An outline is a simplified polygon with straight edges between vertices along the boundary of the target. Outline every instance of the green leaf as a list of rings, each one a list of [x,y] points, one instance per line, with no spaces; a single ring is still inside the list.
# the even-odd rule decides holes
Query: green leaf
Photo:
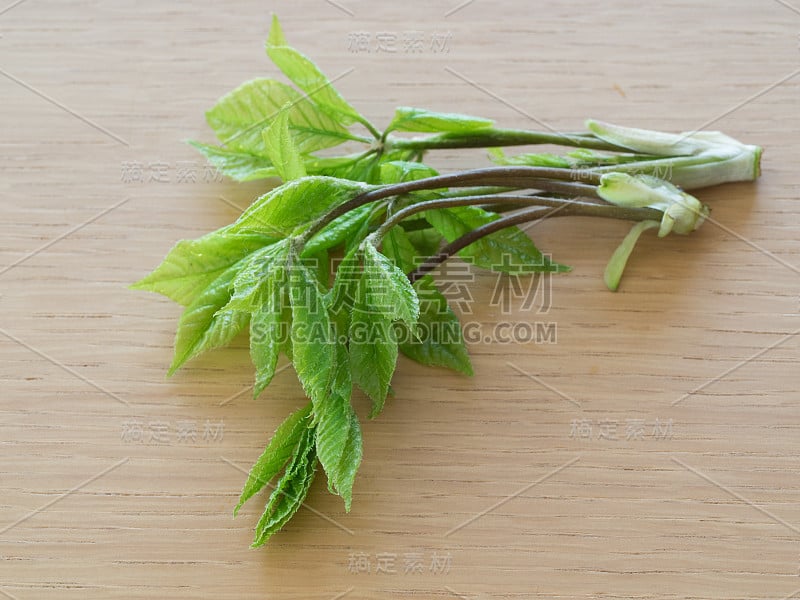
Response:
[[[337,169],[352,165],[364,157],[362,152],[357,154],[353,154],[334,156],[321,156],[311,155],[305,156],[305,167],[308,174],[336,176],[335,172]]]
[[[257,250],[241,261],[238,272],[233,281],[233,291],[230,301],[222,310],[229,311],[237,310],[250,312],[268,302],[275,288],[283,286],[286,278],[285,266],[291,244],[291,239],[285,239],[270,246]]]
[[[168,372],[170,376],[187,361],[206,351],[226,345],[248,324],[249,313],[238,311],[218,311],[230,301],[232,281],[238,270],[238,266],[234,265],[217,278],[186,307],[179,321],[175,342],[174,358]]]
[[[285,183],[257,199],[230,228],[235,232],[248,231],[269,233],[273,235],[277,232],[284,236],[290,235],[294,229],[303,224],[309,223],[334,207],[370,189],[369,185],[362,183],[321,176],[310,176]]]
[[[309,416],[311,412],[311,404],[309,403],[286,418],[276,430],[266,448],[251,469],[233,514],[235,518],[243,504],[261,490],[284,466],[289,460],[296,448],[304,432],[309,426]]]
[[[282,329],[279,343],[281,351],[291,360],[293,360],[293,347],[291,333],[291,329],[293,320],[292,315],[292,309],[289,290],[289,286],[287,285],[282,289],[281,300],[281,312],[280,321]]]
[[[355,157],[351,156],[343,157],[309,157],[306,163],[306,167],[309,173],[369,183],[380,183],[379,177],[380,157],[373,155],[365,155],[361,154]]]
[[[203,144],[195,141],[187,142],[201,152],[211,164],[215,167],[224,175],[241,182],[276,177],[278,173],[268,158],[239,150],[233,150],[223,147]]]
[[[590,149],[580,148],[565,154],[572,168],[582,168],[625,165],[630,163],[649,162],[656,162],[656,167],[660,161],[656,159],[651,155],[635,154],[615,154],[595,151]],[[640,165],[644,167],[647,165]]]
[[[251,314],[250,329],[250,350],[251,358],[256,370],[256,376],[254,388],[254,398],[258,397],[269,384],[274,377],[280,348],[278,339],[280,335],[280,313],[275,306],[266,306],[256,310]]]
[[[584,148],[580,148],[569,152],[562,156],[549,153],[527,153],[507,156],[501,148],[491,148],[487,150],[490,158],[495,164],[503,165],[548,167],[555,168],[587,168],[617,165],[624,165],[629,163],[652,160],[653,155],[621,154],[614,154],[596,151]]]
[[[371,211],[371,216],[361,221],[359,227],[353,231],[352,236],[345,240],[344,247],[346,253],[359,248],[361,244],[373,230],[373,221],[381,220],[386,212],[387,203],[383,201]]]
[[[443,236],[437,230],[431,227],[414,231],[407,231],[406,235],[416,250],[417,255],[423,257],[428,257],[437,253],[442,244]]]
[[[473,262],[478,266],[496,271],[517,274],[544,271],[560,272],[570,270],[566,266],[553,263],[537,249],[528,236],[517,227],[510,227],[491,234],[468,246],[459,252],[459,256]],[[500,218],[497,214],[489,212],[477,206],[458,207],[430,210],[424,213],[426,219],[450,242],[477,228]]]
[[[258,233],[231,233],[227,227],[193,240],[181,240],[172,248],[162,262],[156,269],[139,281],[133,284],[130,288],[156,292],[168,297],[180,304],[187,305],[203,290],[228,268],[249,254],[276,241],[276,237]]]
[[[317,460],[314,451],[314,428],[306,428],[302,433],[290,461],[284,473],[278,481],[267,503],[265,510],[256,527],[255,537],[252,547],[262,546],[270,537],[284,526],[298,510],[307,495],[314,477]]]
[[[408,181],[413,181],[436,176],[440,173],[423,163],[404,160],[387,160],[380,164],[380,172],[379,179],[381,184],[393,184]],[[423,190],[400,196],[397,198],[404,202],[406,198],[412,203],[435,199],[438,198],[441,190]]]
[[[363,447],[361,430],[356,412],[351,409],[349,417],[349,430],[346,442],[342,451],[340,460],[334,476],[334,486],[337,492],[343,497],[345,504],[345,509],[349,512],[351,506],[352,490],[355,478],[363,456]]]
[[[338,337],[334,352],[335,364],[332,373],[331,384],[330,389],[332,394],[337,394],[349,400],[352,394],[352,380],[349,365],[349,360],[348,347],[344,337]],[[337,333],[346,333],[346,330],[337,329]],[[334,324],[338,327],[338,322]]]
[[[224,96],[206,114],[207,121],[221,142],[232,150],[242,151],[266,158],[268,153],[261,133],[288,104],[288,123],[299,152],[303,154],[338,145],[349,140],[364,140],[359,136],[354,136],[336,119],[323,112],[315,103],[287,84],[270,79],[259,78],[244,83]]]
[[[549,153],[538,153],[520,154],[508,157],[501,148],[490,148],[488,151],[490,159],[496,164],[501,165],[528,166],[559,168],[570,168],[574,166],[574,163],[561,156]]]
[[[250,328],[250,350],[251,358],[256,370],[256,378],[254,388],[254,397],[258,397],[271,381],[275,373],[278,357],[283,344],[287,343],[287,339],[290,334],[290,321],[286,319],[286,288],[288,281],[286,266],[280,265],[269,272],[263,285],[265,289],[263,303],[252,310]]]
[[[398,352],[398,342],[392,320],[385,311],[385,307],[375,307],[370,302],[371,280],[365,276],[360,281],[357,287],[357,298],[349,329],[350,345],[350,367],[353,380],[372,400],[372,407],[370,418],[377,416],[383,408],[392,376],[396,367]]]
[[[439,132],[454,133],[468,133],[491,128],[493,124],[492,120],[466,115],[454,113],[440,113],[412,107],[398,107],[392,121],[386,131],[428,132],[433,133]]]
[[[375,208],[374,202],[362,206],[348,212],[334,220],[308,241],[302,251],[302,256],[309,256],[321,251],[335,248],[348,241],[353,240],[358,236],[364,224],[368,223]]]
[[[321,402],[315,411],[316,435],[316,453],[328,477],[329,488],[343,497],[346,510],[350,510],[353,484],[362,456],[362,438],[357,416],[350,403],[351,384],[350,379],[350,369],[347,348],[341,344],[337,348],[337,374],[334,378],[331,394]]]
[[[327,250],[322,249],[303,258],[315,272],[317,279],[324,290],[329,289],[332,264],[332,260]]]
[[[333,285],[328,293],[328,304],[333,314],[344,313],[347,324],[356,301],[357,290],[361,275],[360,253],[354,248],[345,255],[337,267]]]
[[[272,122],[263,132],[263,137],[268,155],[279,175],[285,181],[303,178],[306,174],[302,159],[289,129],[289,113],[292,105],[285,105]]]
[[[298,256],[294,255],[290,260],[289,288],[292,310],[292,325],[291,329],[293,360],[295,369],[306,393],[313,401],[315,408],[327,396],[332,377],[335,358],[335,349],[331,322],[326,302],[314,273],[301,263]]]
[[[469,375],[473,374],[472,368],[459,320],[449,306],[447,300],[438,289],[430,276],[424,276],[415,285],[420,299],[420,316],[414,337],[408,329],[399,346],[401,353],[424,365],[445,367]]]
[[[377,250],[373,244],[366,242],[361,245],[363,252],[363,273],[362,280],[364,284],[365,301],[371,311],[379,311],[390,319],[398,319],[413,327],[419,315],[419,302],[415,291],[405,274],[402,270],[393,264],[391,260]]]
[[[390,184],[417,180],[438,175],[436,170],[422,163],[410,161],[392,160],[380,164],[380,181],[384,184]]]
[[[334,290],[352,290],[351,278],[355,269],[356,257],[360,254],[363,262],[361,275],[355,288],[355,303],[349,328],[350,344],[350,365],[353,381],[371,397],[373,404],[370,419],[382,410],[396,364],[398,349],[398,343],[393,321],[398,319],[413,327],[419,315],[419,306],[416,293],[403,272],[369,242],[365,241],[359,253],[351,255],[344,274],[337,273],[337,282],[342,277],[345,281],[338,286],[334,283]]]
[[[311,156],[306,159],[306,168],[309,174],[317,174],[375,184],[388,183],[382,179],[381,172],[382,165],[395,162],[399,163],[406,162],[410,165],[420,165],[421,163],[408,162],[415,153],[409,150],[391,150],[380,154],[373,152],[337,157],[321,157]],[[431,192],[422,191],[416,193],[423,197],[429,196]],[[402,168],[395,167],[395,170],[402,171]],[[432,169],[428,172],[436,173]]]
[[[400,225],[396,225],[388,231],[383,240],[382,249],[384,254],[391,259],[398,268],[404,273],[410,273],[417,265],[417,251],[406,233]]]
[[[267,52],[270,58],[297,87],[306,92],[311,99],[325,112],[337,118],[341,122],[348,124],[355,122],[365,122],[364,118],[347,102],[332,85],[330,81],[309,58],[288,45],[281,29],[277,16],[273,16],[272,24],[266,46]]]

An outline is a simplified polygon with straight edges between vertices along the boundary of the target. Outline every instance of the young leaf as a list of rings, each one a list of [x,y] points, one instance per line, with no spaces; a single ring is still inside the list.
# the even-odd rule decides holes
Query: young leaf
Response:
[[[296,86],[306,92],[313,102],[317,104],[322,110],[346,124],[367,121],[350,104],[345,101],[329,80],[309,58],[288,45],[282,32],[277,16],[273,16],[272,24],[266,46],[267,52],[270,58]]]
[[[381,163],[380,168],[380,177],[381,183],[386,184],[398,183],[406,181],[412,181],[434,176],[439,175],[436,170],[422,163],[410,161],[396,160]]]
[[[337,266],[334,283],[327,295],[327,302],[333,315],[341,313],[346,317],[346,325],[349,324],[349,318],[353,310],[357,296],[357,289],[361,276],[360,253],[354,248],[346,254]]]
[[[404,273],[410,273],[417,265],[417,251],[406,233],[399,224],[390,229],[383,239],[382,249],[384,254],[391,259],[398,268]]]
[[[330,285],[332,262],[331,256],[326,249],[319,249],[315,253],[302,257],[309,263],[309,267],[313,270],[323,290],[327,290]]]
[[[308,241],[302,251],[302,256],[310,256],[320,251],[335,248],[347,241],[351,241],[358,237],[360,231],[365,224],[369,222],[375,208],[374,202],[362,206],[348,212],[334,220]]]
[[[314,417],[316,425],[316,449],[317,455],[327,475],[330,489],[344,498],[346,511],[350,510],[353,483],[362,457],[362,438],[357,416],[350,404],[351,385],[350,378],[350,369],[347,348],[342,344],[337,347],[337,356],[336,373],[330,395],[321,402],[315,412]]]
[[[291,333],[292,321],[292,310],[289,287],[287,284],[282,290],[280,303],[282,308],[281,309],[280,322],[282,327],[279,342],[280,350],[288,357],[290,361],[293,360],[293,349]]]
[[[630,163],[647,162],[654,162],[659,163],[661,159],[655,159],[652,155],[634,154],[614,154],[582,148],[571,151],[566,153],[566,158],[571,162],[570,166],[574,168],[581,168],[625,165]]]
[[[227,227],[193,240],[181,240],[172,248],[162,262],[156,269],[139,281],[133,284],[130,288],[156,292],[168,297],[181,305],[187,305],[225,270],[252,252],[276,242],[278,238],[260,233],[231,233]]]
[[[241,182],[274,177],[278,175],[276,170],[268,158],[240,150],[234,150],[223,147],[204,144],[194,141],[188,141],[189,144],[199,150],[213,166],[217,168],[220,173],[233,179]]]
[[[257,199],[239,218],[230,228],[235,232],[249,231],[254,232],[264,232],[274,235],[277,231],[284,236],[288,235],[298,226],[312,221],[337,205],[342,203],[372,188],[367,185],[359,182],[343,180],[321,176],[309,176],[301,179],[288,182],[274,189]]]
[[[268,155],[278,174],[284,181],[298,179],[307,175],[302,160],[289,129],[289,113],[292,105],[285,105],[270,125],[263,132],[264,141]]]
[[[239,500],[234,510],[234,518],[247,500],[257,493],[281,470],[291,457],[302,435],[309,425],[309,416],[311,412],[311,403],[292,413],[276,430],[264,451],[253,466],[250,471]]]
[[[174,358],[168,372],[170,376],[187,361],[203,352],[226,345],[248,324],[249,313],[238,311],[228,311],[218,312],[229,302],[231,295],[231,285],[234,277],[238,271],[238,266],[234,265],[217,278],[186,307],[179,321],[175,342]]]
[[[244,83],[224,96],[206,114],[207,121],[221,142],[230,149],[246,152],[267,158],[267,152],[261,131],[270,124],[283,108],[289,105],[288,124],[300,153],[307,153],[338,145],[348,140],[364,139],[353,135],[336,119],[323,112],[315,103],[287,84],[270,79],[259,78]]]
[[[439,174],[436,170],[422,163],[413,161],[401,160],[386,160],[380,164],[380,171],[379,180],[381,184],[391,184],[417,180],[435,176]],[[420,190],[399,198],[409,198],[411,202],[418,202],[435,199],[439,197],[439,192],[444,190]]]
[[[278,481],[268,501],[263,514],[256,526],[255,538],[252,547],[262,546],[270,537],[284,526],[298,510],[307,495],[314,477],[317,460],[314,451],[314,428],[306,428],[302,433],[284,473]]]
[[[387,131],[426,132],[433,133],[439,132],[448,133],[469,133],[489,129],[493,124],[492,120],[455,113],[440,113],[412,107],[398,107],[392,121],[387,128]]]
[[[318,174],[322,175],[337,176],[332,173],[326,172],[351,165],[357,162],[365,156],[362,152],[357,154],[351,154],[335,156],[323,156],[309,155],[305,157],[305,165],[306,169],[309,174]]]
[[[238,272],[234,278],[232,285],[233,291],[230,301],[222,310],[227,311],[245,311],[250,312],[257,309],[267,302],[275,288],[284,285],[285,275],[285,264],[288,256],[291,243],[291,239],[286,239],[254,252],[240,263]]]
[[[349,367],[348,350],[346,337],[337,335],[333,337],[334,341],[334,362],[331,368],[331,376],[329,390],[331,394],[337,394],[346,398],[349,400],[352,394],[352,381]],[[346,333],[346,331],[340,328],[341,324],[338,320],[332,317],[331,320],[334,334]]]
[[[361,245],[362,272],[355,289],[355,303],[349,328],[350,342],[350,365],[353,381],[371,397],[373,403],[370,419],[382,410],[396,364],[398,349],[398,343],[393,321],[397,318],[412,327],[419,316],[419,306],[416,293],[403,272],[368,241]],[[353,260],[354,255],[349,256],[350,260],[346,272],[341,276],[346,279],[339,289],[352,288],[347,282],[349,272],[354,271]],[[337,282],[341,277],[337,273]]]
[[[274,376],[280,349],[279,341],[281,321],[279,312],[273,304],[258,309],[251,313],[250,330],[250,355],[256,371],[254,390],[254,398],[258,397],[269,384]]]
[[[464,340],[460,322],[449,306],[447,300],[436,287],[431,276],[424,276],[415,284],[420,300],[420,315],[415,337],[411,331],[407,331],[399,346],[401,353],[424,365],[445,367],[469,375],[474,374]]]
[[[306,167],[309,173],[369,183],[380,183],[379,174],[379,169],[381,158],[375,155],[361,155],[356,156],[338,157],[310,157],[306,162]]]
[[[528,236],[517,227],[510,227],[494,233],[481,239],[460,251],[459,256],[470,259],[478,266],[496,271],[518,274],[540,271],[562,272],[568,270],[566,266],[553,263],[537,249]],[[476,206],[466,206],[425,211],[425,218],[450,242],[476,228],[500,218],[497,214],[486,211]]]
[[[371,311],[376,311],[386,315],[390,319],[398,319],[410,326],[414,326],[419,314],[419,302],[415,291],[404,272],[396,266],[384,255],[379,252],[372,243],[366,242],[361,245],[363,249],[364,272],[362,278],[365,302]]]
[[[350,367],[353,380],[372,400],[372,407],[370,418],[377,416],[383,408],[391,379],[395,369],[398,355],[398,342],[391,317],[387,314],[385,306],[375,307],[369,300],[376,295],[371,291],[374,281],[365,274],[359,282],[356,292],[357,296],[349,331],[350,341]]]
[[[315,408],[327,396],[333,373],[335,347],[333,343],[332,326],[327,306],[314,273],[301,263],[297,254],[290,258],[289,289],[292,311],[291,337],[294,367],[306,393],[313,401]]]
[[[362,220],[357,228],[354,229],[351,237],[345,240],[344,249],[346,253],[348,253],[359,248],[361,244],[372,231],[372,225],[374,220],[385,215],[387,203],[382,201],[378,206],[373,208],[370,217]]]
[[[270,271],[264,284],[265,291],[263,304],[251,311],[250,336],[250,350],[251,358],[256,370],[256,376],[254,388],[254,397],[258,397],[271,381],[274,375],[280,350],[290,333],[290,323],[284,319],[285,314],[286,286],[288,282],[285,266],[281,265]]]
[[[406,232],[407,237],[416,250],[416,254],[421,257],[426,257],[431,256],[437,253],[442,244],[443,236],[437,230],[432,227]]]
[[[538,153],[520,154],[508,157],[501,148],[490,148],[488,152],[490,159],[496,164],[501,165],[530,166],[560,168],[572,168],[575,164],[565,158],[554,154],[546,153]]]
[[[344,498],[346,512],[350,510],[354,480],[361,462],[363,453],[361,428],[356,413],[351,408],[349,416],[349,430],[334,477],[334,486],[338,494]]]

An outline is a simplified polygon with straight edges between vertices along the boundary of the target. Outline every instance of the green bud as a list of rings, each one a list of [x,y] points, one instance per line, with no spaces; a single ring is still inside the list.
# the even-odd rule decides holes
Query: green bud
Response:
[[[649,207],[663,212],[658,236],[663,237],[671,232],[687,234],[698,228],[708,215],[708,209],[696,198],[684,192],[672,183],[644,174],[635,175],[619,172],[603,174],[598,190],[598,195],[606,201],[619,206],[635,208]]]
[[[686,189],[695,189],[729,182],[754,181],[760,174],[761,147],[747,145],[719,132],[698,131],[675,134],[619,126],[589,119],[585,125],[597,138],[638,153],[651,155],[655,158],[630,162],[626,164],[597,168],[598,171],[619,171],[656,175]]]

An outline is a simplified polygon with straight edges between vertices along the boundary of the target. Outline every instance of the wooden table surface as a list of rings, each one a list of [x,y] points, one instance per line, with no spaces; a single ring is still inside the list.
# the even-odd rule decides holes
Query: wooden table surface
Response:
[[[800,598],[800,380],[797,367],[800,318],[800,151],[800,2],[780,0],[546,2],[309,0],[295,3],[18,0],[0,11],[0,196],[2,203],[0,250],[0,599],[204,598],[225,599],[444,598]],[[491,299],[498,279],[481,272],[469,286],[471,315],[483,336],[501,322],[538,324],[557,337],[534,343],[472,343],[475,377],[468,378],[402,361],[394,381],[396,395],[379,419],[364,424],[365,454],[349,515],[319,477],[297,517],[263,549],[248,549],[264,497],[249,503],[235,521],[230,514],[248,469],[281,419],[304,400],[294,374],[287,368],[257,402],[249,396],[252,374],[245,339],[194,362],[169,381],[165,377],[179,307],[162,297],[126,289],[155,265],[178,238],[195,237],[231,221],[265,186],[217,180],[184,139],[213,140],[202,114],[218,97],[250,77],[277,75],[262,50],[272,10],[279,14],[290,42],[316,59],[346,96],[372,120],[385,124],[397,104],[480,114],[512,127],[580,129],[586,117],[667,130],[717,129],[766,149],[761,181],[701,191],[715,219],[690,237],[643,238],[617,295],[603,289],[602,267],[628,225],[579,219],[543,222],[530,230],[538,244],[575,269],[550,281],[551,300],[527,310],[514,298],[508,315]],[[431,160],[444,171],[487,164],[481,151],[432,154]],[[384,32],[395,40],[394,53],[377,43]]]

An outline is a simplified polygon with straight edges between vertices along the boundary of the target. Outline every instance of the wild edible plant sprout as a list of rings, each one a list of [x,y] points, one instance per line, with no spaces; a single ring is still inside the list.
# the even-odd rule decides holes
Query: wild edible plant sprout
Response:
[[[709,209],[684,190],[758,178],[761,149],[712,131],[672,134],[622,127],[589,119],[585,133],[558,133],[496,128],[490,119],[400,106],[387,127],[381,132],[342,97],[312,61],[288,45],[275,17],[267,41],[267,54],[294,85],[270,79],[252,79],[223,97],[206,115],[222,145],[191,144],[222,172],[238,182],[279,176],[285,183],[258,198],[234,223],[197,239],[178,241],[159,267],[132,287],[161,293],[186,307],[178,323],[171,374],[200,353],[227,345],[239,332],[248,329],[257,397],[271,383],[280,353],[291,361],[310,401],[283,421],[251,470],[234,513],[269,482],[277,479],[255,531],[254,547],[263,544],[287,523],[305,499],[320,462],[327,477],[329,490],[341,496],[350,511],[354,479],[363,456],[360,422],[350,402],[354,386],[372,398],[371,418],[382,412],[400,351],[418,362],[473,374],[458,320],[431,277],[436,265],[456,254],[480,267],[511,273],[564,272],[570,268],[551,261],[517,225],[548,216],[583,215],[634,221],[632,229],[612,255],[605,272],[606,286],[616,291],[627,259],[641,233],[657,227],[659,236],[690,233],[703,223]],[[429,150],[486,147],[495,166],[441,176],[422,160]],[[506,156],[500,146],[551,144],[575,148],[564,155],[533,153]],[[364,146],[361,151],[338,156],[317,154],[343,144]],[[332,252],[344,256],[332,279],[329,267]],[[396,132],[423,133],[416,137],[399,137]]]

